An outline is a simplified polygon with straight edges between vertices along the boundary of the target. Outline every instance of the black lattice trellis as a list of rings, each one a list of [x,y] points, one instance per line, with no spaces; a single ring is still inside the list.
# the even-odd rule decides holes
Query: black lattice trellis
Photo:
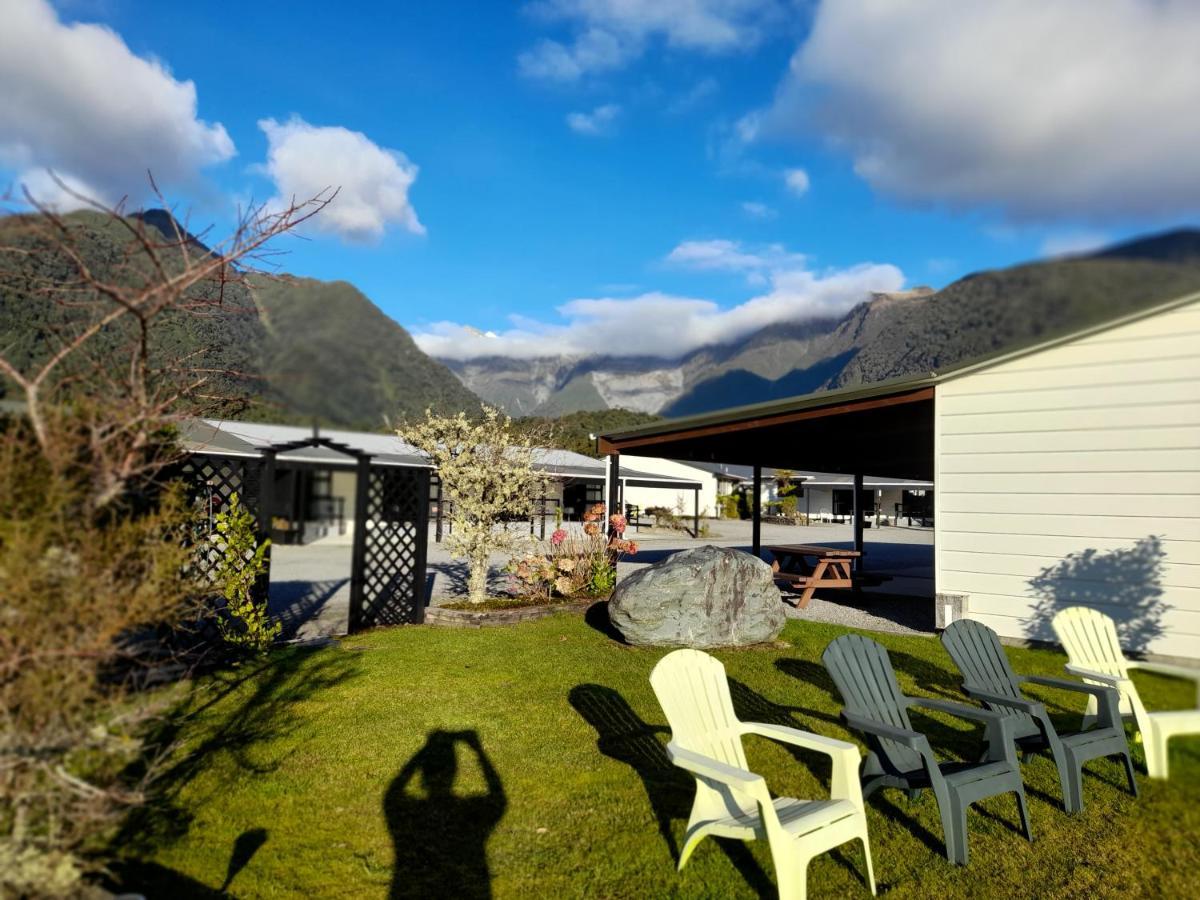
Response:
[[[424,619],[424,589],[429,500],[429,473],[422,469],[384,466],[370,467],[360,466],[359,510],[355,525],[356,550],[355,583],[351,600],[350,631],[372,626],[419,623]]]
[[[205,579],[211,580],[219,555],[216,549],[209,546],[209,538],[215,531],[215,516],[226,509],[232,494],[237,493],[241,504],[261,520],[263,460],[253,458],[223,457],[202,454],[191,454],[180,466],[180,476],[184,481],[200,514],[195,539],[197,552],[192,559]],[[265,575],[256,589],[266,595],[268,579]]]

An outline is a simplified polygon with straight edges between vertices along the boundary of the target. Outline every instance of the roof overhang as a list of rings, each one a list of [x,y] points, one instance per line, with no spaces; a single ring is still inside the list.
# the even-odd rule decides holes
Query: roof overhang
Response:
[[[655,423],[636,429],[603,435],[599,443],[600,452],[641,454],[673,459],[831,472],[872,473],[891,478],[931,481],[933,477],[933,413],[935,376],[915,379],[902,379],[724,410],[715,413]]]

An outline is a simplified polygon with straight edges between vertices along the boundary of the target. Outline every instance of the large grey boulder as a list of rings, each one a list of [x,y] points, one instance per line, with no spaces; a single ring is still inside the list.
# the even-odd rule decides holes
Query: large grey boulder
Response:
[[[677,646],[704,648],[748,645],[770,641],[780,633],[786,621],[785,610],[770,566],[752,555],[732,549],[707,546],[674,554],[659,562],[638,570],[621,580],[609,601],[609,619],[627,642],[637,645]]]

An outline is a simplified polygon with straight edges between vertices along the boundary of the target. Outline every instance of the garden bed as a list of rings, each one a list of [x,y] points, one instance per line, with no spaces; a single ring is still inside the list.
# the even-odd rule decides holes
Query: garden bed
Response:
[[[597,601],[597,597],[549,603],[533,604],[519,600],[492,599],[480,604],[471,604],[467,601],[460,601],[452,604],[427,607],[425,614],[425,623],[434,626],[458,628],[475,628],[508,625],[543,618],[559,611],[576,612],[582,611]]]

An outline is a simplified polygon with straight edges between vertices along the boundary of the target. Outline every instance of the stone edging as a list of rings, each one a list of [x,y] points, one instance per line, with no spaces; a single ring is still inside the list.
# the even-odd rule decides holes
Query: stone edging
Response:
[[[545,605],[496,610],[486,610],[452,609],[435,606],[427,607],[425,611],[425,624],[440,627],[465,628],[476,628],[507,625],[544,618],[558,611],[582,612],[597,601],[590,599],[585,601],[579,601]]]

